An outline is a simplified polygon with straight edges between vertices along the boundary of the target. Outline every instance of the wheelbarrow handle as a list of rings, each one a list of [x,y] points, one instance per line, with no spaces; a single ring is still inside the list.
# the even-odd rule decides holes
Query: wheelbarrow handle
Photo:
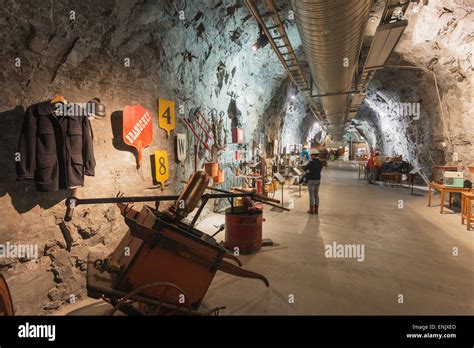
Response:
[[[67,222],[71,221],[74,213],[74,208],[82,204],[99,204],[122,203],[151,202],[168,201],[175,201],[180,197],[176,195],[163,195],[161,196],[149,196],[121,197],[94,198],[82,199],[75,197],[70,197],[66,199],[65,203],[66,207],[66,211],[64,219]]]
[[[66,207],[66,211],[64,219],[64,221],[68,222],[72,220],[73,212],[74,214],[74,209],[77,204],[77,200],[79,200],[75,197],[71,197],[67,199],[66,199],[65,203]]]
[[[266,286],[267,287],[269,287],[269,282],[266,277],[258,273],[247,270],[234,265],[225,261],[223,261],[219,264],[218,269],[220,271],[237,276],[247,278],[257,279],[262,281]]]

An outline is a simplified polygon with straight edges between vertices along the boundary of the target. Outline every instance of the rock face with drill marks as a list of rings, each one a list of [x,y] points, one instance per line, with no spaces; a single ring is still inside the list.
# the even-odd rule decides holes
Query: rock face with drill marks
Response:
[[[0,209],[2,216],[0,227],[0,243],[34,243],[40,252],[39,261],[0,258],[0,271],[5,274],[12,291],[17,314],[42,314],[51,312],[68,302],[85,296],[85,265],[88,251],[110,253],[127,230],[114,205],[78,206],[73,221],[63,224],[64,200],[70,192],[36,193],[31,182],[16,182],[14,157],[25,110],[29,105],[60,95],[73,102],[86,102],[98,96],[108,109],[106,119],[92,121],[97,164],[95,177],[86,177],[85,187],[78,190],[78,197],[114,197],[119,190],[128,195],[152,195],[162,192],[154,189],[149,158],[156,149],[169,149],[171,181],[163,193],[177,192],[181,179],[188,179],[194,168],[193,148],[196,143],[191,132],[178,120],[175,132],[188,133],[188,159],[183,163],[176,163],[173,136],[168,138],[157,124],[157,97],[175,100],[178,117],[186,117],[192,108],[201,107],[207,112],[214,108],[225,113],[223,125],[228,129],[227,147],[218,160],[226,172],[226,188],[234,184],[232,176],[236,146],[230,143],[231,126],[244,127],[246,142],[250,144],[262,138],[277,138],[288,143],[306,142],[319,132],[300,95],[290,98],[295,91],[270,45],[255,52],[250,49],[258,34],[257,24],[239,1],[169,1],[149,2],[126,0],[41,2],[33,6],[26,0],[5,0],[0,17],[1,60],[6,63],[0,71],[2,98],[0,105]],[[357,120],[367,139],[388,154],[400,153],[410,160],[426,165],[449,159],[455,151],[463,162],[473,162],[472,129],[472,12],[467,1],[458,1],[452,9],[447,2],[433,0],[416,14],[409,14],[410,26],[390,62],[434,67],[447,117],[444,131],[433,83],[425,73],[379,71]],[[121,112],[125,106],[139,104],[154,112],[153,144],[144,150],[144,163],[140,171],[135,169],[135,154],[121,139]],[[415,102],[422,98],[420,121],[381,113],[383,104],[390,101]],[[285,25],[295,51],[302,52],[294,21],[285,17]],[[290,8],[282,1],[276,1],[284,17]],[[210,154],[200,150],[201,163]]]
[[[474,144],[472,133],[474,128],[473,101],[473,68],[472,45],[474,38],[474,9],[471,1],[454,1],[432,0],[425,6],[412,4],[407,16],[409,24],[395,51],[389,59],[388,65],[415,66],[423,69],[387,68],[376,73],[363,106],[359,110],[359,115],[356,119],[361,129],[372,139],[372,143],[388,155],[401,154],[409,161],[428,169],[435,165],[446,163],[468,165],[474,163]],[[389,109],[389,103],[419,103],[421,112],[419,119],[400,112],[399,108]],[[431,69],[435,72],[444,114],[444,118],[439,102],[434,79]]]
[[[165,193],[177,192],[181,179],[187,179],[194,169],[193,147],[196,142],[191,132],[178,120],[176,131],[187,133],[189,154],[185,163],[176,163],[174,156],[174,137],[166,138],[165,132],[158,127],[157,112],[157,97],[175,100],[178,117],[186,116],[191,108],[202,107],[206,113],[212,108],[225,113],[223,122],[230,136],[231,123],[238,121],[245,130],[245,137],[249,142],[258,132],[258,122],[286,74],[269,46],[255,53],[250,49],[258,34],[257,25],[240,3],[232,1],[167,1],[152,3],[131,0],[123,1],[64,1],[60,3],[42,3],[32,7],[28,1],[7,0],[0,16],[0,36],[3,44],[0,59],[12,63],[0,72],[0,85],[3,92],[0,110],[0,128],[10,130],[1,134],[0,165],[0,209],[3,215],[0,230],[0,243],[31,243],[38,244],[41,256],[38,262],[0,259],[0,267],[10,285],[18,314],[41,314],[56,309],[75,295],[78,300],[85,295],[85,263],[88,251],[97,250],[107,253],[113,250],[127,228],[120,219],[115,218],[116,208],[110,205],[78,206],[73,221],[60,228],[65,211],[64,200],[70,192],[36,193],[31,182],[16,182],[14,157],[25,110],[29,105],[60,95],[73,102],[85,102],[98,96],[108,109],[105,120],[93,120],[94,146],[97,164],[95,177],[86,177],[85,187],[78,190],[78,197],[113,197],[119,191],[132,195],[149,195],[161,193],[157,190],[146,190],[153,186],[149,157],[157,149],[169,149],[171,179]],[[121,112],[125,106],[139,103],[154,113],[153,144],[144,150],[144,166],[137,172],[134,152],[123,144],[120,131]],[[234,157],[234,146],[229,144],[219,159],[230,181]],[[201,150],[201,164],[210,155]],[[65,235],[69,235],[73,245],[68,249]],[[184,115],[178,114],[183,105]]]

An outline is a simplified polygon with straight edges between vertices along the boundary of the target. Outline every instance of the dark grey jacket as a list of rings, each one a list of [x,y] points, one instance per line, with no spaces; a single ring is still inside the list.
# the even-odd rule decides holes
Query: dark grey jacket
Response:
[[[321,172],[323,168],[323,163],[317,158],[310,160],[303,168],[306,172],[307,170],[307,180],[321,180]]]
[[[56,116],[53,112],[53,105],[48,101],[32,105],[26,110],[19,145],[20,160],[17,164],[17,180],[34,179],[38,191],[50,192],[84,185],[84,175],[94,176],[95,162],[93,147],[93,136],[91,127],[88,117],[80,116]]]

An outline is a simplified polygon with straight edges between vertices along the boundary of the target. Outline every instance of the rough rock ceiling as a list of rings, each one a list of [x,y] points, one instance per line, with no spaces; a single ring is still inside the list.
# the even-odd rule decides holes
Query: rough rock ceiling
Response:
[[[107,105],[110,119],[94,122],[96,158],[99,164],[95,179],[87,181],[82,196],[110,197],[121,191],[132,194],[150,192],[149,163],[145,163],[142,172],[134,170],[134,156],[115,147],[114,114],[128,104],[140,103],[156,113],[156,97],[172,98],[184,106],[186,112],[195,107],[214,108],[227,114],[227,127],[235,123],[244,125],[246,139],[249,143],[261,133],[290,142],[304,142],[318,131],[301,98],[291,99],[291,88],[284,71],[269,46],[255,52],[250,48],[257,38],[258,28],[240,1],[176,1],[148,2],[129,0],[39,2],[34,8],[29,1],[6,0],[0,16],[1,60],[9,63],[20,57],[22,67],[6,66],[0,71],[0,87],[3,93],[0,109],[0,128],[11,130],[3,134],[0,152],[0,183],[0,208],[3,218],[0,228],[0,244],[9,241],[36,243],[44,253],[38,261],[13,259],[0,259],[0,268],[7,276],[19,314],[38,314],[53,311],[69,301],[71,292],[79,298],[84,295],[84,266],[88,250],[110,253],[127,228],[118,220],[112,207],[104,206],[77,209],[77,218],[67,226],[73,239],[72,249],[68,252],[59,224],[64,213],[64,193],[40,195],[30,186],[17,184],[11,154],[15,152],[24,109],[29,105],[62,93],[73,101],[84,102],[98,96]],[[452,1],[430,0],[427,5],[408,15],[409,26],[390,63],[435,68],[445,116],[441,116],[433,81],[425,71],[386,70],[377,73],[366,103],[362,106],[355,126],[373,146],[383,149],[386,154],[403,153],[405,157],[423,165],[451,161],[455,152],[463,163],[474,163],[472,132],[474,128],[472,88],[473,76],[472,43],[474,39],[472,2],[462,0]],[[421,117],[417,121],[382,112],[387,101],[417,102],[421,99]],[[177,181],[188,177],[193,169],[192,154],[186,165],[174,165],[169,169],[177,175]],[[233,147],[220,158],[228,178],[233,167]],[[157,129],[154,134],[156,147],[171,147],[173,142]],[[299,47],[295,24],[287,21],[287,29],[295,48]],[[72,8],[76,14],[76,21],[66,15]],[[149,157],[154,149],[145,149],[144,155]],[[178,124],[178,131],[187,132],[182,124]],[[179,11],[184,11],[185,19],[179,19]],[[126,58],[131,62],[129,66],[123,65]],[[24,283],[31,285],[25,290]]]

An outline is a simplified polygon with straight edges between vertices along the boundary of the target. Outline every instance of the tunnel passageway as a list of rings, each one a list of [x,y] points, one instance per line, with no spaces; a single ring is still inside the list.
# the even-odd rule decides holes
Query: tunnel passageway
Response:
[[[285,201],[294,200],[294,208],[290,214],[274,212],[265,208],[264,238],[270,238],[278,245],[271,247],[264,247],[258,256],[241,256],[245,266],[257,271],[265,271],[271,285],[268,289],[258,284],[219,273],[205,298],[205,302],[226,305],[229,313],[254,314],[329,314],[430,314],[434,315],[459,314],[472,314],[474,307],[472,292],[474,273],[472,266],[474,247],[469,231],[458,227],[459,214],[440,214],[438,206],[427,207],[426,191],[420,191],[414,196],[410,195],[408,188],[387,187],[382,185],[369,185],[365,180],[359,179],[355,163],[336,161],[323,170],[320,192],[320,212],[318,216],[306,214],[308,200],[306,187],[302,189],[302,197],[299,198],[297,186],[285,189]],[[365,259],[361,263],[355,258],[325,258],[325,246],[335,243],[343,244],[365,245]],[[215,231],[212,223],[216,217],[210,216],[199,225],[202,230]],[[453,250],[456,246],[459,250],[459,256],[453,256]],[[294,303],[289,305],[290,295],[294,295]],[[399,208],[399,200],[403,200],[403,208]],[[400,295],[404,296],[403,303],[399,303]]]

